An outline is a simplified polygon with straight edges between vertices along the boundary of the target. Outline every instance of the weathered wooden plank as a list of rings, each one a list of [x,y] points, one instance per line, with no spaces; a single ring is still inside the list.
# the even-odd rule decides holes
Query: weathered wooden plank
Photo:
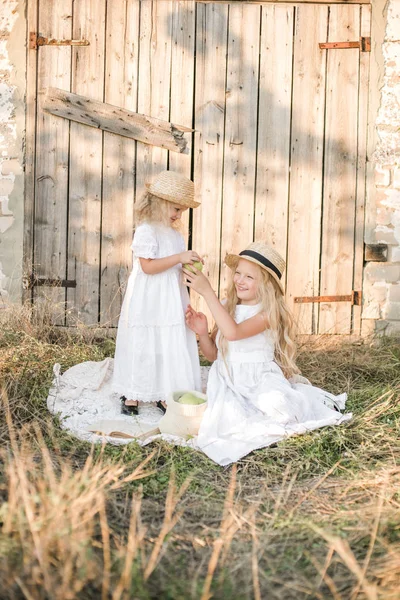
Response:
[[[228,5],[197,5],[196,56],[196,80],[194,176],[196,187],[196,197],[202,202],[201,207],[193,211],[193,223],[192,246],[205,260],[205,272],[209,279],[214,290],[218,293],[219,285],[221,228],[222,188],[224,145],[224,126],[226,97],[225,90],[226,80]],[[212,318],[205,302],[199,297],[193,297],[194,307],[207,315],[211,327]]]
[[[138,112],[169,122],[170,102],[170,81],[173,10],[173,0],[167,0],[160,2],[152,0],[141,4],[138,94]],[[139,199],[145,190],[145,184],[150,182],[154,176],[168,167],[168,154],[166,150],[138,143],[137,148],[136,175],[136,199]]]
[[[349,294],[353,288],[354,242],[356,187],[359,65],[359,49],[341,50],[327,50],[327,76],[324,173],[321,268],[320,294],[324,296]],[[346,41],[360,37],[359,7],[341,5],[330,12],[328,41],[341,40]],[[319,333],[351,333],[351,306],[347,304],[335,303],[320,304]]]
[[[77,94],[69,93],[57,88],[48,88],[44,93],[43,109],[51,114],[93,127],[101,129],[108,132],[137,140],[143,143],[153,145],[176,152],[184,152],[187,142],[183,134],[193,129],[150,117],[127,110],[118,106],[94,100]]]
[[[301,0],[302,4],[337,4],[372,4],[371,0],[305,0]],[[300,0],[239,0],[244,2],[247,4],[258,4],[256,5],[265,4],[298,4]],[[199,4],[231,4],[237,2],[238,0],[195,0]],[[149,0],[141,0],[143,3]]]
[[[100,317],[100,325],[117,326],[125,285],[131,269],[132,261],[131,243],[133,232],[134,170],[136,151],[135,141],[110,133],[104,133],[103,165],[103,187],[101,245]],[[126,0],[126,2],[113,2],[108,4],[107,19],[105,90],[105,101],[131,111],[137,111],[137,81],[139,34],[139,3],[135,0]]]
[[[363,273],[364,226],[366,179],[367,130],[368,108],[369,69],[370,65],[370,53],[361,52],[360,56],[359,89],[358,124],[358,142],[357,175],[356,210],[355,221],[355,249],[353,283],[353,289],[362,289]],[[360,35],[367,37],[371,35],[371,6],[362,6],[361,15]],[[353,316],[352,331],[356,334],[361,334],[361,307],[355,306],[353,309]]]
[[[74,122],[71,125],[70,152],[69,224],[68,247],[68,278],[77,280],[77,290],[67,289],[69,309],[67,317],[67,324],[72,326],[77,318],[86,324],[94,324],[98,322],[99,305],[100,245],[101,231],[102,167],[103,132]],[[73,47],[72,92],[103,101],[104,87],[105,0],[75,0],[73,7],[73,38],[82,38],[90,40],[90,47]]]
[[[255,212],[255,240],[262,240],[274,247],[286,259],[287,239],[287,221],[289,190],[289,166],[290,144],[291,110],[293,33],[294,7],[271,5],[263,5],[262,12],[260,59],[259,105],[256,199]]]
[[[170,121],[178,120],[191,128],[193,122],[194,66],[195,40],[195,0],[177,0],[173,3],[171,76]],[[169,158],[169,169],[174,170],[189,178],[191,177],[191,170],[194,134],[186,134],[186,138],[189,144],[186,154],[170,153]],[[188,242],[189,215],[191,211],[187,210],[182,215],[182,232]]]
[[[37,139],[41,141],[40,151],[36,153],[35,227],[34,270],[36,277],[66,279],[66,250],[68,179],[69,125],[68,121],[62,121],[43,111],[43,97],[39,95],[37,102]],[[71,70],[71,49],[67,47],[51,47],[43,46],[38,51],[38,89],[43,86],[60,85],[68,89],[70,84]],[[62,4],[45,1],[40,3],[38,27],[40,32],[46,35],[62,38],[71,38],[72,0],[68,0]],[[34,297],[51,302],[53,317],[57,324],[65,324],[65,303],[66,297],[64,288],[34,288]]]
[[[286,283],[286,297],[298,323],[300,333],[315,333],[314,312],[314,305],[294,305],[293,299],[297,296],[319,296],[320,221],[321,217],[323,140],[324,128],[324,102],[325,56],[318,46],[318,42],[326,40],[327,29],[328,7],[299,5],[296,9],[295,22],[292,123],[291,142],[291,167],[289,217],[288,260]]]
[[[36,107],[37,85],[37,61],[38,55],[36,51],[27,51],[27,78],[26,101],[26,132],[25,136],[26,150],[25,175],[24,218],[24,276],[28,277],[32,270],[33,254],[34,208],[35,196],[35,149],[36,127]],[[32,0],[26,8],[27,31],[35,31],[37,26],[38,6],[38,0]],[[32,290],[24,288],[23,293],[23,301],[29,301],[32,297]]]
[[[226,116],[223,191],[221,255],[223,260],[226,253],[232,251],[239,252],[253,240],[257,125],[258,89],[259,55],[260,6],[241,4],[230,5],[229,17]],[[221,298],[225,295],[227,287],[231,279],[230,269],[224,264],[221,272],[220,289]]]

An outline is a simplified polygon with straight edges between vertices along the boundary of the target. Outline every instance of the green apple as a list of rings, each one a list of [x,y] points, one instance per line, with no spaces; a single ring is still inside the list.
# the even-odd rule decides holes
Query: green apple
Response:
[[[188,392],[187,392],[178,398],[177,402],[182,404],[193,405],[197,405],[202,404],[206,401],[204,399],[199,397],[192,393]]]
[[[203,264],[199,261],[197,261],[192,264],[184,264],[183,266],[188,270],[194,273],[196,272],[192,269],[194,268],[198,270],[198,271],[202,271],[203,267]]]

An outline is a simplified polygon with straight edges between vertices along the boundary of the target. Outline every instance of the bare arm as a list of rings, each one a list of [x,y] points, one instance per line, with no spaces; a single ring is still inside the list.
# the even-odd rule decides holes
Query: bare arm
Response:
[[[208,334],[208,324],[206,316],[202,312],[197,312],[189,305],[186,311],[186,324],[191,330],[198,334],[200,349],[206,359],[212,362],[217,359],[217,348],[214,339]]]
[[[187,264],[187,263],[191,264],[197,261],[201,261],[201,259],[195,251],[191,250],[157,259],[145,258],[139,257],[139,259],[143,272],[149,275],[157,274],[165,271],[180,263]]]
[[[209,280],[201,273],[194,274],[183,268],[187,281],[187,285],[203,296],[215,320],[220,331],[228,341],[235,341],[247,338],[255,335],[265,330],[268,324],[264,314],[260,313],[238,324],[232,318],[218,299],[210,284]]]
[[[217,348],[215,342],[209,334],[203,336],[199,336],[199,341],[200,349],[205,358],[211,362],[215,361],[217,358],[217,352],[218,354]]]

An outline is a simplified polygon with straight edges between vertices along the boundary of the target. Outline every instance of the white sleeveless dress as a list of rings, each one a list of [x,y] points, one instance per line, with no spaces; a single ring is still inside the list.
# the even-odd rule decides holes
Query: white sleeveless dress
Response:
[[[207,386],[208,405],[200,427],[197,444],[203,452],[220,465],[227,465],[238,460],[257,448],[268,446],[291,435],[303,433],[323,426],[339,424],[351,418],[351,414],[344,415],[333,409],[334,405],[341,409],[345,408],[346,394],[335,396],[321,389],[305,383],[294,383],[296,377],[289,381],[285,378],[281,369],[274,360],[274,338],[269,330],[249,338],[228,343],[228,351],[224,362],[220,353],[211,368]],[[260,306],[237,305],[235,319],[238,324],[260,312]]]
[[[158,274],[150,275],[143,273],[138,257],[158,259],[185,251],[184,239],[179,232],[168,226],[143,223],[137,227],[132,244],[134,261],[132,271],[129,278],[119,320],[114,365],[113,390],[128,398],[143,402],[166,401],[169,392],[182,389],[200,390],[200,368],[196,336],[185,324],[185,313],[189,300],[187,289],[183,284],[180,264]]]

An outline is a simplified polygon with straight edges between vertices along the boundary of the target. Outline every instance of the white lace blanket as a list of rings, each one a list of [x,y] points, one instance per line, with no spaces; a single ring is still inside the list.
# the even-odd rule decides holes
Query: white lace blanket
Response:
[[[162,412],[153,404],[143,404],[139,406],[139,416],[121,415],[119,395],[111,390],[111,381],[113,370],[113,358],[108,358],[101,362],[85,362],[74,366],[61,375],[61,365],[55,364],[53,370],[55,376],[47,400],[47,405],[50,412],[59,415],[62,427],[78,438],[90,442],[102,442],[106,441],[112,444],[119,445],[131,442],[131,438],[118,437],[96,434],[92,430],[105,432],[118,431],[128,435],[139,436],[137,442],[143,445],[150,443],[153,439],[162,438],[176,445],[195,447],[195,439],[185,440],[176,436],[163,434],[151,435],[162,416]],[[209,367],[201,367],[203,389],[205,391]]]

